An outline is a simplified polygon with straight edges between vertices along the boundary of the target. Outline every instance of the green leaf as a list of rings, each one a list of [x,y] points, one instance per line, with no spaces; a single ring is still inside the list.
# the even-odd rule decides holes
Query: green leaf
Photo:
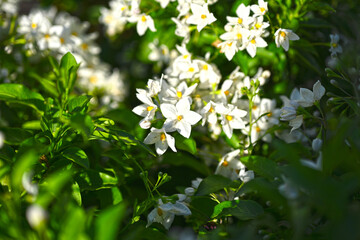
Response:
[[[73,206],[67,211],[67,215],[66,218],[61,226],[62,227],[60,232],[59,237],[60,240],[74,239],[86,239],[85,236],[85,228],[87,220],[85,211],[82,208]]]
[[[100,213],[95,222],[95,239],[108,240],[117,239],[117,233],[120,226],[121,222],[125,215],[126,211],[126,207],[122,202],[121,204],[109,207]]]
[[[202,180],[197,190],[196,195],[197,196],[207,195],[211,193],[213,193],[220,190],[231,186],[232,185],[232,181],[231,180],[220,175],[212,175]]]
[[[75,57],[69,52],[62,57],[62,58],[60,62],[60,71],[62,83],[60,87],[61,87],[62,92],[65,88],[67,90],[67,94],[71,91],[74,85],[75,81],[77,77],[76,73],[78,68],[79,68],[80,64],[77,64]]]
[[[246,167],[254,171],[260,175],[265,177],[271,179],[271,180],[279,176],[279,171],[277,167],[276,163],[269,159],[263,157],[257,156],[246,156],[241,158],[240,157],[240,161],[246,165]]]
[[[18,145],[20,144],[27,139],[32,137],[33,135],[31,131],[26,130],[19,128],[0,128],[1,132],[3,132],[5,136],[5,142],[11,145]]]
[[[23,104],[31,107],[41,113],[45,110],[45,106],[44,99],[41,94],[32,91],[20,84],[0,84],[0,100],[3,100],[9,102]]]
[[[263,208],[259,204],[254,201],[250,200],[235,200],[233,201],[225,201],[215,206],[214,211],[212,215],[213,218],[217,217],[228,216],[228,215],[233,216],[239,219],[244,221],[254,219],[263,214],[264,212]]]
[[[21,154],[17,154],[15,163],[12,168],[11,178],[11,182],[13,189],[20,189],[22,185],[22,178],[24,173],[29,170],[32,165],[36,163],[39,159],[39,154],[37,154],[35,150],[31,150]]]
[[[53,200],[53,199],[60,195],[60,194],[66,185],[70,183],[72,179],[73,171],[71,170],[65,169],[61,169],[53,173],[45,179],[45,181],[40,184],[40,189],[39,194],[36,200],[36,203],[44,207],[45,209]]]
[[[71,126],[78,130],[82,133],[84,138],[86,138],[91,134],[92,134],[94,129],[94,125],[92,119],[89,115],[85,114],[77,113],[72,116],[71,117]]]
[[[68,103],[68,108],[69,112],[81,112],[87,109],[87,105],[90,100],[91,100],[92,96],[88,95],[81,95],[83,96],[78,96],[71,99]]]
[[[194,139],[190,138],[185,138],[179,134],[178,134],[174,136],[175,138],[176,148],[187,151],[188,152],[194,155],[196,155],[197,151],[196,147],[196,143]]]
[[[59,94],[57,89],[56,87],[56,83],[54,81],[50,80],[49,80],[38,75],[34,72],[30,72],[29,75],[35,79],[41,84],[42,88],[42,89],[51,94],[55,97],[58,97]]]
[[[75,200],[80,207],[82,205],[82,201],[81,197],[80,188],[77,182],[74,182],[72,186],[72,195]]]
[[[81,149],[77,147],[71,147],[66,149],[62,152],[62,156],[76,163],[85,168],[89,168],[89,161],[85,152]]]

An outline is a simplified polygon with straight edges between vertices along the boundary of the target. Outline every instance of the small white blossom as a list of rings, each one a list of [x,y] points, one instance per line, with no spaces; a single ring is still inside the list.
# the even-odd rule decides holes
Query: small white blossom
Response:
[[[197,25],[197,30],[200,32],[206,25],[210,24],[215,21],[216,21],[216,19],[213,14],[209,12],[208,8],[208,4],[204,4],[203,6],[196,4],[192,3],[191,6],[190,5],[193,14],[187,19],[187,23]]]
[[[191,211],[190,210],[185,204],[178,201],[175,203],[166,203],[164,204],[160,198],[158,202],[158,207],[154,208],[149,214],[147,218],[148,222],[146,226],[146,227],[150,226],[153,222],[157,222],[161,224],[167,229],[169,229],[174,219],[175,215],[181,215],[186,216],[191,215]]]
[[[168,132],[177,131],[186,138],[189,138],[191,133],[191,125],[193,125],[200,121],[201,115],[195,112],[190,110],[190,102],[186,99],[182,99],[177,102],[175,106],[173,104],[169,104],[165,103],[160,106],[162,113],[166,119],[164,126]]]
[[[254,14],[254,16],[261,16],[266,14],[268,10],[268,3],[263,0],[259,0],[257,5],[255,4],[250,7]]]
[[[227,107],[222,104],[219,105],[217,105],[215,109],[217,113],[221,114],[221,124],[224,132],[228,138],[231,138],[233,133],[233,129],[243,129],[245,128],[245,124],[243,120],[241,118],[246,116],[247,112],[243,110],[239,109],[235,106],[230,104]]]
[[[151,16],[144,14],[143,14],[138,17],[137,26],[136,26],[138,34],[141,36],[145,34],[145,33],[148,28],[153,32],[157,31],[156,30],[155,28],[153,18],[152,20]]]
[[[175,147],[175,140],[171,135],[167,134],[164,128],[161,129],[151,128],[151,132],[148,135],[144,140],[145,145],[146,144],[155,144],[155,148],[158,155],[161,155],[166,152],[167,148],[170,147],[174,152],[178,152],[177,151]]]
[[[288,51],[289,47],[289,40],[298,40],[300,39],[299,36],[290,30],[289,29],[285,29],[279,28],[275,33],[275,42],[277,47],[280,47],[280,45],[285,49],[283,50]]]

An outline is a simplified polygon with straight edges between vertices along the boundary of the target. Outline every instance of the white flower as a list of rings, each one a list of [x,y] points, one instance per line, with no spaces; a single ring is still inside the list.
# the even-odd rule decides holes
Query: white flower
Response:
[[[209,101],[205,107],[201,110],[202,120],[202,126],[204,126],[206,122],[210,123],[211,124],[216,124],[217,122],[217,115],[215,111],[216,105],[214,102],[210,101],[210,103]]]
[[[175,215],[182,215],[186,216],[191,215],[191,212],[189,208],[183,203],[177,201],[176,203],[166,203],[164,204],[160,198],[158,202],[158,207],[154,208],[149,214],[147,218],[148,222],[146,226],[146,227],[150,226],[153,222],[157,222],[161,224],[167,229],[169,229],[174,219]]]
[[[187,85],[185,81],[183,81],[177,86],[176,90],[175,88],[169,88],[167,91],[167,95],[169,96],[164,99],[172,103],[175,103],[180,100],[183,99],[187,99],[191,105],[192,100],[190,96],[192,93],[196,88],[198,84],[195,84],[189,87]]]
[[[313,105],[315,101],[319,101],[325,93],[325,89],[321,84],[319,80],[313,85],[313,91],[304,88],[300,88],[300,99],[298,100],[297,101],[300,106],[305,107],[309,107]]]
[[[167,134],[164,128],[161,129],[151,128],[151,132],[148,135],[144,140],[145,145],[146,144],[155,144],[155,148],[158,155],[162,155],[167,149],[169,146],[174,152],[178,152],[177,151],[175,147],[175,140],[171,135]]]
[[[191,6],[191,8],[193,15],[192,15],[187,19],[187,23],[197,25],[197,30],[200,32],[206,25],[210,24],[215,21],[216,21],[216,19],[213,14],[209,12],[208,8],[208,4],[204,4],[203,6],[196,4],[192,3]]]
[[[263,0],[259,0],[258,3],[258,5],[255,4],[250,7],[254,14],[254,16],[258,16],[265,15],[267,13],[268,9],[268,3]]]
[[[339,35],[337,34],[331,34],[330,37],[331,38],[330,47],[329,51],[331,52],[331,56],[334,57],[338,54],[336,53],[341,53],[343,52],[342,48],[339,44]]]
[[[137,26],[137,31],[140,36],[144,35],[146,31],[148,28],[153,32],[157,31],[156,30],[155,28],[153,18],[152,20],[151,16],[144,14],[143,14],[138,17]]]
[[[256,55],[256,51],[257,47],[259,47],[263,48],[267,46],[268,45],[264,39],[261,36],[255,35],[251,37],[250,38],[247,44],[246,49],[249,54],[252,58]]]
[[[160,106],[162,113],[166,119],[164,126],[168,132],[177,131],[186,138],[189,138],[191,133],[191,126],[197,123],[201,119],[201,115],[195,112],[190,110],[190,102],[186,99],[180,99],[176,105],[170,104],[165,103]]]
[[[26,211],[26,217],[28,222],[32,228],[36,229],[41,227],[46,221],[48,217],[48,213],[39,205],[35,204],[33,204],[29,206]]]
[[[153,102],[151,98],[147,95],[138,93],[137,95],[136,93],[137,98],[145,104],[143,104],[138,106],[133,109],[132,111],[138,115],[139,115],[145,118],[141,120],[140,123],[141,128],[146,129],[150,128],[151,124],[150,121],[154,118],[157,107]]]
[[[275,33],[275,42],[277,47],[279,48],[281,44],[285,51],[288,51],[289,47],[289,40],[298,40],[300,39],[298,35],[293,32],[291,31],[293,30],[279,28]]]
[[[244,182],[245,183],[253,179],[254,179],[254,172],[252,170],[246,171],[246,170],[245,166],[240,169],[239,176],[240,180]]]
[[[234,25],[240,25],[247,28],[254,20],[254,18],[253,17],[249,17],[250,13],[250,8],[249,6],[245,6],[242,2],[238,7],[236,11],[236,13],[238,17],[236,18],[227,16],[227,21],[228,19],[229,24]]]
[[[220,52],[223,53],[225,53],[226,58],[230,61],[234,56],[238,50],[237,43],[237,41],[227,41],[220,43],[216,46],[220,48]]]
[[[215,174],[218,174],[234,180],[238,179],[239,175],[239,170],[245,166],[236,158],[239,155],[240,151],[239,149],[236,150],[226,154],[221,160],[218,165],[215,171]]]
[[[231,138],[233,133],[233,129],[243,129],[245,128],[245,124],[243,120],[241,118],[246,116],[247,112],[243,110],[238,109],[236,106],[229,104],[227,107],[222,104],[219,105],[217,105],[215,109],[217,113],[221,114],[222,121],[221,122],[222,127],[224,132],[228,138]]]

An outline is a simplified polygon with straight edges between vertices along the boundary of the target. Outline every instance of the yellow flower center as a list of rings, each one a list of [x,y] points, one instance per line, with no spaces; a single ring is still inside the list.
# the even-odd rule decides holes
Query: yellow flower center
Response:
[[[207,18],[207,16],[203,14],[201,16],[202,20],[203,19]]]
[[[260,23],[256,23],[255,26],[257,29],[260,29],[262,25]]]
[[[32,23],[31,26],[31,28],[35,29],[36,27],[37,29],[37,24],[36,23]]]
[[[274,114],[271,112],[270,112],[266,115],[269,117],[270,117]]]
[[[45,39],[49,39],[50,37],[50,35],[49,34],[45,34],[44,37]]]
[[[149,112],[153,109],[155,108],[153,106],[149,106],[145,109]]]
[[[280,36],[284,38],[286,37],[286,33],[284,31],[280,31]]]
[[[121,11],[123,11],[127,8],[125,6],[121,8]]]
[[[192,67],[191,67],[187,70],[190,72],[194,72],[195,69]]]
[[[332,46],[334,48],[335,48],[339,45],[337,43],[333,43]]]
[[[200,99],[202,97],[198,94],[194,96],[195,98]]]
[[[220,164],[224,167],[227,167],[229,165],[228,161],[224,160],[222,164]]]
[[[230,47],[231,47],[233,43],[234,42],[231,42],[226,44]]]
[[[242,24],[243,20],[242,18],[238,18],[238,23],[241,24]]]
[[[261,131],[260,127],[257,126],[256,128],[256,132],[258,132],[258,133]]]
[[[162,216],[163,215],[163,211],[159,208],[157,208],[157,212],[159,216]]]
[[[226,115],[226,119],[229,121],[230,121],[234,118],[232,116],[228,115]]]
[[[203,70],[208,70],[208,65],[206,63],[203,67]]]
[[[177,95],[178,98],[181,98],[182,96],[182,92],[181,91],[177,91],[176,95]]]
[[[186,59],[187,59],[189,55],[184,55],[183,58]]]
[[[229,95],[229,91],[227,90],[225,91],[224,92],[224,93],[226,96]]]
[[[256,110],[257,108],[257,106],[255,104],[253,107],[252,105],[252,110]]]
[[[164,48],[162,51],[163,56],[164,55],[166,55],[166,50]]]
[[[238,39],[241,39],[242,38],[242,34],[238,33],[237,36]]]
[[[84,43],[82,45],[81,43],[81,47],[83,50],[87,50],[88,48],[88,44]]]
[[[256,44],[255,38],[254,40],[253,38],[250,42],[253,44]]]
[[[165,133],[162,133],[160,136],[160,140],[163,141],[165,141],[166,138]]]
[[[183,116],[179,115],[178,117],[177,115],[177,120],[180,121],[183,119]]]
[[[146,20],[147,20],[145,16],[142,16],[141,19],[142,22],[146,22]]]
[[[65,39],[64,38],[60,38],[61,45],[62,44],[66,43],[65,42]]]
[[[261,7],[260,10],[262,12],[266,11],[265,10],[265,8]]]
[[[70,33],[74,36],[78,36],[78,34],[79,33],[75,32]]]
[[[91,76],[89,79],[90,83],[95,84],[98,80],[97,76]]]
[[[209,112],[212,113],[215,111],[213,107],[210,107]]]

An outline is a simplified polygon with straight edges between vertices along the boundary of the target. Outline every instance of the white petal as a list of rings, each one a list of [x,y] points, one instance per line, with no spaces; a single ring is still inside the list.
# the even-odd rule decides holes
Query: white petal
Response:
[[[161,155],[166,152],[166,151],[168,147],[167,141],[163,141],[159,140],[161,141],[157,141],[155,144],[156,151],[158,155]]]
[[[175,106],[171,104],[163,103],[165,104],[161,104],[160,109],[161,107],[161,111],[165,118],[174,119],[176,119],[177,115],[177,111]]]
[[[177,129],[180,134],[186,138],[189,138],[191,133],[191,127],[190,123],[188,123],[184,121],[179,121],[176,125]]]
[[[314,98],[316,100],[320,100],[325,93],[325,89],[321,84],[319,80],[314,84],[313,88]]]
[[[153,144],[158,141],[159,141],[160,137],[159,139],[159,133],[151,132],[150,132],[144,140],[144,143],[147,144]]]
[[[189,111],[183,116],[184,118],[184,120],[192,125],[196,124],[197,122],[201,120],[202,116],[199,114],[193,111]]]
[[[181,101],[180,99],[176,105],[177,113],[181,115],[187,113],[190,109],[190,104],[188,100],[186,99],[181,99]]]
[[[174,137],[170,136],[172,135],[166,134],[165,133],[166,137],[166,140],[169,146],[172,150],[172,151],[177,152],[177,150],[175,146],[175,141]]]

